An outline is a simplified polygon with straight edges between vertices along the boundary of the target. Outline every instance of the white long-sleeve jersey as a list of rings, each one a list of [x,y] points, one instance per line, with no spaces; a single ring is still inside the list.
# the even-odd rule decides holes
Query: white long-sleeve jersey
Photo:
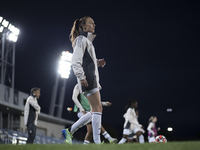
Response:
[[[136,113],[135,114],[135,109],[133,108],[128,108],[127,112],[125,113],[123,117],[125,118],[124,128],[127,128],[127,125],[130,124],[132,125],[128,125],[133,128],[135,127],[140,128],[143,126],[140,124],[139,124]]]
[[[77,78],[79,84],[80,84],[80,80],[86,79],[88,83],[88,87],[82,87],[82,89],[81,89],[83,92],[86,91],[96,88],[100,88],[101,90],[101,87],[99,83],[99,74],[98,70],[99,62],[96,58],[95,48],[94,47],[92,43],[92,42],[96,36],[91,33],[87,32],[81,32],[79,36],[75,39],[73,46],[74,51],[73,54],[71,62],[74,73]]]
[[[24,110],[24,122],[26,126],[28,122],[28,121],[33,122],[37,127],[38,114],[40,113],[41,107],[38,105],[37,98],[32,96],[29,96],[26,102]]]
[[[151,134],[152,132],[153,137],[155,135],[154,131],[152,129],[154,128],[155,124],[152,122],[151,121],[147,128],[147,129]]]

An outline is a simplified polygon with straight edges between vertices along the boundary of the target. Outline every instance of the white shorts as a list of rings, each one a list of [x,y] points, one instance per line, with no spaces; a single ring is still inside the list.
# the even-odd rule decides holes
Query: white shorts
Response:
[[[128,139],[137,139],[137,135],[131,134],[128,136]]]
[[[133,133],[134,134],[138,132],[139,130],[140,132],[140,128],[136,128],[132,129],[125,129],[123,130],[123,134],[128,135],[132,134]]]
[[[123,129],[123,133],[124,135],[128,135],[132,133],[131,132],[130,129]]]
[[[154,142],[155,142],[155,137],[154,136],[152,137],[148,137],[149,143]]]
[[[141,128],[135,128],[130,131],[135,134],[136,133],[141,130],[139,129]]]
[[[99,88],[95,88],[91,90],[89,90],[84,92],[84,95],[87,97],[97,92],[98,90],[99,92]]]

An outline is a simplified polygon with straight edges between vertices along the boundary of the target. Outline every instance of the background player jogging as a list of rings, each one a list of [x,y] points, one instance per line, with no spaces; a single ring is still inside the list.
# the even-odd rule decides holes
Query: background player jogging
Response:
[[[78,118],[80,118],[88,112],[91,111],[91,108],[87,98],[82,94],[81,94],[77,83],[74,88],[73,93],[72,100],[73,100],[75,104],[74,108],[74,112],[78,112],[77,113]],[[86,123],[87,131],[84,141],[83,145],[84,144],[89,144],[91,142],[92,138],[92,122],[90,122],[87,124]],[[109,133],[105,130],[103,126],[101,124],[101,134],[111,143],[116,143],[117,141],[117,139],[116,138],[112,138]],[[107,102],[101,102],[102,106],[109,106],[113,103]],[[92,121],[92,117],[91,120]]]
[[[142,127],[137,120],[137,116],[135,110],[136,109],[138,105],[137,101],[136,101],[133,99],[129,99],[128,104],[126,107],[127,110],[125,114],[124,115],[125,120],[123,132],[123,136],[121,140],[120,140],[118,144],[122,144],[126,142],[129,135],[133,133],[136,134],[139,139],[140,144],[141,143],[144,143],[144,136],[142,134],[141,127]]]

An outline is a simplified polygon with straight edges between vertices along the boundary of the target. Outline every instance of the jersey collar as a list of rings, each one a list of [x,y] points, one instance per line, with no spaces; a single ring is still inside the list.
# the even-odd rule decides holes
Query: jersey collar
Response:
[[[85,32],[81,31],[80,34],[81,35],[86,36],[84,37],[89,38],[87,39],[91,42],[93,42],[93,41],[96,36],[96,34],[93,34],[89,32]]]

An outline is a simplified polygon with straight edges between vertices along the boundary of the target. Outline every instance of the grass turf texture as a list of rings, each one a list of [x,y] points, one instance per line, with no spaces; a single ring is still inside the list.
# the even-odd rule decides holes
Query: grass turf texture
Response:
[[[120,145],[116,144],[110,144],[96,145],[92,144],[88,145],[76,144],[72,145],[58,144],[41,144],[23,145],[7,145],[1,144],[0,147],[1,150],[200,150],[200,141],[189,141],[183,142],[185,141],[181,142],[177,142],[159,143],[155,143],[151,144],[147,143],[143,144],[136,143],[128,144],[124,144]]]

